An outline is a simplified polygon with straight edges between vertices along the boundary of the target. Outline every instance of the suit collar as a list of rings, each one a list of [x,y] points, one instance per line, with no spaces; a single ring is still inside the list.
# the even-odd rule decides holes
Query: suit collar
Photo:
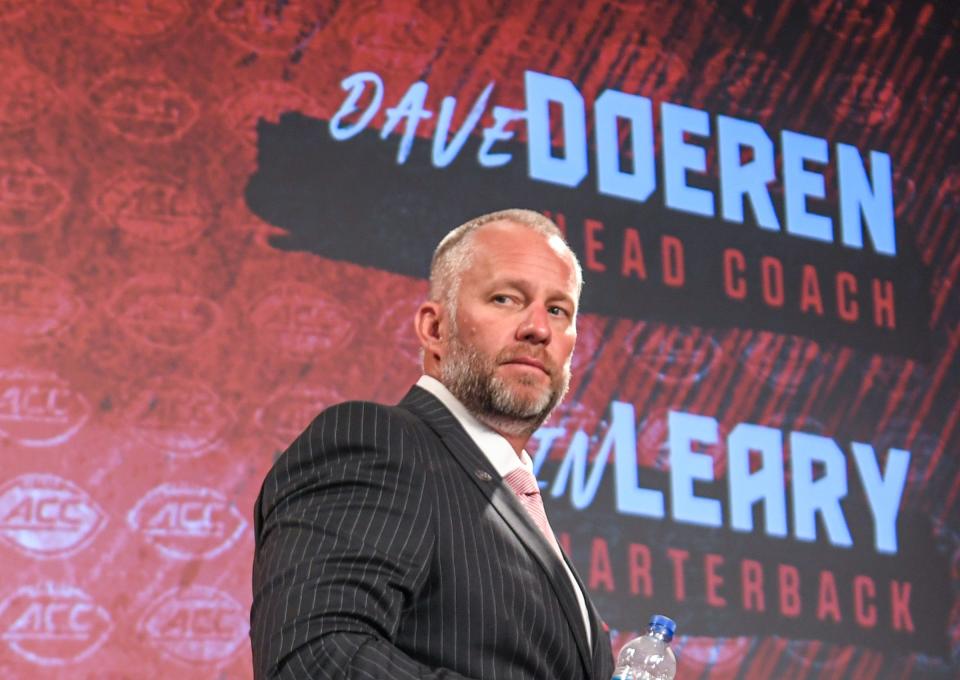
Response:
[[[506,524],[537,560],[555,593],[576,640],[579,654],[589,676],[593,667],[593,655],[588,647],[581,611],[564,568],[556,554],[483,453],[476,445],[453,414],[436,397],[420,387],[414,386],[399,404],[426,423],[440,438],[450,453],[477,487],[487,498]],[[589,600],[585,595],[591,623],[594,648],[601,637],[598,633],[598,617]],[[571,568],[584,594],[583,585],[575,571]]]
[[[601,655],[610,655],[610,641],[608,629],[590,598],[586,596],[587,590],[580,576],[571,563],[568,555],[564,552],[564,558],[567,562],[578,586],[585,595],[585,602],[589,615],[593,656],[595,666],[601,662]],[[612,673],[612,669],[604,675]]]
[[[424,374],[417,382],[417,387],[423,388],[437,398],[452,414],[497,471],[500,477],[505,477],[518,467],[525,467],[529,472],[533,473],[533,461],[525,451],[519,455],[505,437],[477,419],[439,380]]]

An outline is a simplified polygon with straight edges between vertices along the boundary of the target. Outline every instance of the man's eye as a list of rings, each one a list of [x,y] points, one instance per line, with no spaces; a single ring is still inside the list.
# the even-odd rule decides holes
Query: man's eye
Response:
[[[507,304],[510,300],[509,296],[502,294],[498,294],[493,296],[492,297],[492,301],[499,304]]]
[[[564,308],[557,306],[549,306],[547,312],[554,316],[569,316],[568,311]]]

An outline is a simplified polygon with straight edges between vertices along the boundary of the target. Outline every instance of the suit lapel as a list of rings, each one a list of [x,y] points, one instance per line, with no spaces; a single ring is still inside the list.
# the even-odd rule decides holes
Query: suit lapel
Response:
[[[601,617],[590,599],[585,596],[585,603],[588,611],[591,630],[591,640],[593,644],[593,668],[603,669],[602,655],[610,655],[610,643],[609,634]],[[579,588],[586,596],[587,590],[579,575],[570,562],[569,558],[564,552],[564,558],[567,562]],[[614,669],[610,668],[609,671],[603,671],[603,676],[610,675]]]
[[[399,404],[426,422],[439,436],[448,450],[480,492],[484,494],[506,524],[535,558],[545,573],[576,639],[579,655],[589,676],[593,667],[593,655],[588,648],[580,608],[565,570],[556,554],[510,490],[504,483],[490,462],[452,414],[436,397],[419,387],[413,387]],[[594,642],[597,638],[598,619],[587,599]]]

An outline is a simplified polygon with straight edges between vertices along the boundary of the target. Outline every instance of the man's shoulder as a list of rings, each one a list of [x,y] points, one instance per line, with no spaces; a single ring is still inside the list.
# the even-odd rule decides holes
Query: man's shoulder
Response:
[[[379,489],[378,493],[411,493],[423,483],[424,476],[420,471],[424,460],[436,448],[429,440],[429,427],[402,405],[390,405],[369,401],[346,401],[331,405],[320,412],[306,428],[276,459],[264,480],[257,512],[265,516],[283,499],[302,493],[314,494],[319,490],[339,489],[345,494],[351,489]]]
[[[317,414],[298,438],[291,444],[291,448],[302,446],[307,443],[320,444],[325,448],[370,439],[387,441],[411,425],[411,417],[398,406],[369,401],[351,400],[330,405]]]
[[[288,449],[318,448],[324,450],[336,449],[358,445],[364,448],[371,445],[378,447],[386,446],[402,437],[420,439],[432,431],[431,423],[438,418],[449,417],[449,413],[438,399],[428,392],[414,386],[400,402],[394,405],[371,401],[353,400],[336,403],[322,410]]]
[[[337,403],[322,410],[276,460],[267,479],[289,479],[343,472],[359,465],[365,467],[385,465],[392,469],[414,465],[420,454],[416,442],[422,442],[426,427],[420,419],[401,405],[390,405],[369,401],[354,400]]]
[[[432,395],[421,389],[414,387],[398,404],[390,404],[361,400],[351,400],[337,403],[327,407],[318,414],[308,428],[308,432],[319,427],[324,430],[332,427],[336,431],[346,431],[360,433],[377,430],[386,427],[423,427],[431,416],[445,407]]]
[[[318,421],[333,420],[337,423],[344,422],[353,425],[355,420],[366,423],[371,416],[390,418],[403,418],[402,410],[400,406],[365,400],[347,400],[327,406],[315,417],[314,422]]]

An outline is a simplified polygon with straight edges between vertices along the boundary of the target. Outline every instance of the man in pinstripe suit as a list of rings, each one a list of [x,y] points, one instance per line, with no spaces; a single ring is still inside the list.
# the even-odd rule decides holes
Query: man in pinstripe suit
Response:
[[[324,410],[279,459],[266,478],[255,508],[256,548],[251,633],[256,678],[475,678],[487,680],[608,679],[613,671],[609,637],[582,584],[546,526],[536,486],[518,495],[509,485],[533,471],[524,445],[565,394],[576,333],[576,313],[582,279],[579,265],[554,224],[536,212],[512,210],[479,217],[449,233],[434,253],[429,299],[418,310],[414,326],[423,349],[423,376],[396,407],[354,401]]]

